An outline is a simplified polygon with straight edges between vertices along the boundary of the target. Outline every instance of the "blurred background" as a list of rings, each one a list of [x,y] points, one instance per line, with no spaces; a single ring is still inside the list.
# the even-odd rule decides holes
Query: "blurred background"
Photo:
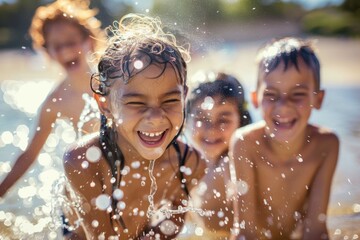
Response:
[[[91,6],[100,10],[97,16],[102,22],[102,28],[106,27],[126,13],[133,12],[159,16],[167,27],[174,30],[181,41],[190,43],[191,47],[192,59],[188,66],[190,87],[200,71],[222,71],[234,75],[244,84],[247,95],[255,87],[256,73],[255,59],[257,51],[265,42],[275,37],[294,36],[315,40],[321,64],[322,86],[327,91],[322,109],[312,114],[311,121],[315,124],[323,125],[333,130],[339,136],[341,143],[339,162],[334,176],[329,208],[328,224],[330,231],[331,239],[359,239],[360,235],[360,148],[360,0],[156,0],[91,0]],[[48,0],[0,0],[0,182],[7,173],[16,157],[26,148],[29,138],[36,129],[37,109],[46,96],[63,76],[62,69],[54,63],[50,63],[40,54],[33,51],[28,31],[33,14],[38,6],[53,2]],[[48,228],[51,222],[51,199],[49,182],[53,182],[61,174],[46,163],[49,157],[40,154],[38,163],[19,182],[4,199],[0,199],[0,239],[60,239],[58,231]],[[260,120],[259,114],[250,106],[250,110],[255,120]],[[56,148],[56,146],[47,146],[44,148]]]

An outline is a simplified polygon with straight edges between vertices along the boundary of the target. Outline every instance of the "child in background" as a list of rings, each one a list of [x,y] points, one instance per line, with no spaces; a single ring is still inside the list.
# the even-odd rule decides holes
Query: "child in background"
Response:
[[[228,163],[228,151],[230,139],[234,131],[238,128],[247,125],[252,121],[246,105],[244,88],[235,77],[222,73],[210,73],[203,76],[204,80],[199,83],[192,91],[188,98],[187,105],[187,117],[185,135],[191,144],[203,154],[207,161],[207,173],[201,181],[198,188],[194,189],[194,194],[199,198],[199,207],[204,210],[212,212],[211,216],[206,216],[202,217],[202,228],[208,233],[204,235],[208,239],[216,239],[225,238],[230,236],[230,230],[233,226],[233,210],[229,185],[230,181],[230,173]]]
[[[328,239],[326,223],[326,217],[332,178],[337,162],[339,146],[339,141],[336,135],[327,129],[307,123],[313,109],[321,109],[324,93],[320,86],[320,64],[312,46],[306,41],[295,38],[283,38],[272,42],[263,48],[259,54],[259,69],[256,91],[252,93],[252,102],[256,108],[260,109],[263,121],[238,129],[233,136],[230,145],[230,158],[235,166],[239,188],[238,197],[239,218],[241,223],[239,239],[244,236],[248,239]]]
[[[187,92],[186,77],[186,61],[189,56],[187,50],[177,44],[174,35],[162,31],[160,19],[134,14],[127,14],[110,29],[113,35],[109,40],[107,48],[98,65],[98,74],[92,77],[92,87],[102,115],[100,135],[93,135],[74,144],[65,155],[64,165],[70,188],[80,199],[80,207],[74,209],[79,218],[84,233],[87,239],[141,239],[145,238],[160,239],[171,239],[178,234],[182,226],[190,190],[195,186],[204,173],[205,163],[197,152],[178,140],[184,121],[185,97]]]
[[[101,44],[102,33],[100,27],[101,23],[95,17],[96,11],[89,8],[89,2],[85,0],[78,0],[74,1],[64,0],[59,0],[48,5],[39,7],[33,17],[30,29],[30,34],[33,41],[34,48],[40,52],[44,52],[49,58],[62,66],[66,73],[66,77],[53,91],[46,99],[42,105],[38,113],[38,128],[25,151],[17,159],[11,170],[0,185],[0,197],[2,197],[26,172],[35,161],[53,128],[56,121],[58,118],[67,119],[76,130],[82,120],[80,117],[85,105],[83,98],[83,94],[92,92],[89,86],[89,78],[91,74],[91,69],[87,61],[87,57],[99,48]],[[85,133],[92,132],[99,128],[92,125],[90,121],[81,128]]]

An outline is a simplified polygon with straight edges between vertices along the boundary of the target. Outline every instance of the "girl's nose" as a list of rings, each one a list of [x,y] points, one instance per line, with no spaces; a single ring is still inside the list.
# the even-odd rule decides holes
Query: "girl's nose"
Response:
[[[164,112],[161,108],[157,107],[150,107],[147,111],[146,116],[147,120],[152,121],[157,121],[161,120],[160,121],[164,119],[165,112],[164,114]]]

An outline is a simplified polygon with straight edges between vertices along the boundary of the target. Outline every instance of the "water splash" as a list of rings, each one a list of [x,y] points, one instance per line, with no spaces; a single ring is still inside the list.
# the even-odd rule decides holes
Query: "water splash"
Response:
[[[150,218],[154,215],[156,211],[155,212],[154,200],[154,196],[157,190],[157,185],[156,180],[153,174],[154,167],[155,161],[156,160],[151,160],[150,162],[148,172],[149,170],[149,175],[151,182],[151,184],[150,193],[148,197],[149,205],[147,212],[147,217]]]
[[[151,182],[150,193],[148,197],[149,205],[147,212],[147,217],[150,218],[156,214],[159,211],[167,217],[165,218],[169,218],[173,215],[178,214],[182,214],[188,212],[193,212],[197,213],[201,216],[212,216],[212,212],[210,211],[205,211],[201,209],[190,206],[178,206],[178,209],[170,209],[163,207],[159,210],[155,210],[154,197],[155,194],[157,190],[157,186],[156,179],[153,174],[155,160],[151,160],[150,162],[148,172],[149,170],[149,175]],[[185,205],[187,205],[187,201],[185,201],[181,202]]]
[[[78,135],[80,138],[83,134],[83,128],[84,124],[90,121],[95,118],[100,119],[100,114],[96,100],[88,94],[86,93],[85,92],[82,96],[82,98],[85,102],[85,105],[80,115],[78,124],[77,125],[78,131]]]
[[[80,218],[75,221],[73,225],[70,225],[65,219],[65,221],[59,216],[64,216],[64,212],[67,212],[71,214],[75,214],[74,209],[80,213],[84,214],[82,207],[82,203],[80,198],[72,189],[69,184],[64,175],[62,175],[54,184],[52,190],[51,208],[52,228],[55,229],[61,228],[71,231],[75,230],[80,227],[80,225],[83,220]]]

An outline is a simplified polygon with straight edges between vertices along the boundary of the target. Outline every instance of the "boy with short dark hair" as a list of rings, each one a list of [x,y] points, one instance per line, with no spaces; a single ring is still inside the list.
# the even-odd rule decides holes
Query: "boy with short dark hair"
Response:
[[[236,204],[239,209],[240,231],[238,237],[244,236],[248,239],[292,239],[296,238],[307,239],[328,239],[326,223],[326,213],[329,199],[332,177],[336,167],[340,142],[335,134],[321,127],[311,125],[308,121],[313,108],[320,110],[325,91],[320,89],[320,64],[313,49],[308,42],[295,38],[284,38],[272,42],[264,47],[259,55],[259,64],[258,79],[256,91],[252,93],[252,101],[255,107],[260,109],[263,121],[238,129],[234,134],[230,146],[230,156],[237,173],[238,196]]]

